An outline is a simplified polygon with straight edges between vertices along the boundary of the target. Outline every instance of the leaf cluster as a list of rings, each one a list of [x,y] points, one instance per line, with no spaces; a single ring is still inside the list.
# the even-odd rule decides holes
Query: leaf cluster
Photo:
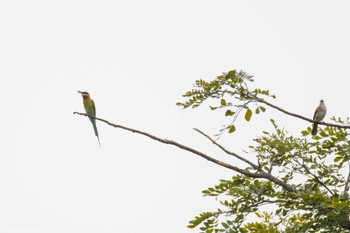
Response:
[[[202,79],[196,80],[193,89],[186,92],[183,96],[187,100],[184,102],[179,102],[175,104],[184,108],[197,108],[209,99],[214,100],[214,105],[208,107],[212,110],[224,109],[224,116],[231,118],[231,122],[220,129],[218,136],[226,130],[230,133],[234,132],[236,129],[234,122],[243,110],[245,111],[244,118],[246,121],[250,121],[253,113],[258,114],[267,111],[265,107],[261,105],[255,106],[255,110],[253,110],[249,103],[256,102],[259,98],[266,97],[271,97],[275,98],[275,96],[270,94],[269,90],[264,90],[257,88],[250,90],[249,83],[255,82],[252,76],[243,71],[232,70],[222,74],[212,81],[208,82]]]
[[[311,127],[301,133],[301,137],[294,137],[285,130],[278,127],[274,120],[271,121],[275,129],[273,133],[265,132],[261,136],[254,139],[255,145],[250,146],[251,151],[256,154],[261,169],[279,178],[288,183],[293,183],[296,188],[296,192],[288,192],[270,181],[247,177],[241,174],[233,176],[231,180],[221,180],[218,185],[203,191],[203,195],[216,198],[220,197],[225,200],[219,200],[221,208],[214,212],[207,212],[206,220],[212,223],[210,227],[202,226],[200,232],[227,232],[231,233],[242,232],[348,232],[350,224],[348,217],[350,212],[350,201],[344,189],[346,179],[339,171],[349,159],[348,151],[350,147],[347,132],[343,129],[328,127],[321,129],[320,136],[311,139],[306,138],[311,132]],[[187,227],[193,228],[202,224],[201,219],[197,218]],[[261,221],[253,222],[247,222],[248,215],[255,215]],[[269,211],[263,211],[264,207],[269,206]]]

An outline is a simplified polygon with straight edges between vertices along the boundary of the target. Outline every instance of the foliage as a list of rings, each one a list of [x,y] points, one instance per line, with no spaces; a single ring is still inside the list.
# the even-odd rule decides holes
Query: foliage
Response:
[[[350,232],[350,226],[349,215],[350,211],[349,188],[349,180],[344,175],[350,160],[350,145],[349,134],[345,129],[327,126],[319,129],[319,134],[312,137],[310,127],[300,133],[300,136],[293,136],[283,128],[279,127],[275,121],[271,120],[274,130],[273,132],[263,132],[261,136],[254,139],[254,144],[248,148],[256,155],[259,167],[248,166],[244,169],[256,174],[260,172],[270,174],[286,183],[295,186],[295,191],[291,192],[271,180],[252,177],[242,174],[236,174],[229,180],[222,180],[216,185],[203,191],[204,196],[216,198],[220,206],[216,211],[205,212],[195,217],[189,224],[189,228],[199,228],[200,232],[207,232],[247,233],[249,232],[270,233],[285,232],[289,233],[302,232]],[[219,100],[219,105],[209,107],[213,110],[226,108],[225,116],[233,118],[233,122],[226,127],[230,133],[234,131],[234,121],[241,110],[245,109],[244,117],[248,122],[253,114],[250,104],[255,101],[258,105],[254,112],[258,114],[265,109],[259,100],[263,96],[271,96],[268,90],[255,89],[250,91],[246,82],[253,82],[252,76],[234,70],[217,77],[212,83],[197,79],[195,88],[184,95],[188,99],[183,103],[176,103],[180,106],[196,108],[209,99]],[[341,119],[333,117],[334,122],[342,124],[350,124]]]
[[[234,132],[236,128],[234,124],[235,121],[242,111],[245,110],[244,119],[249,122],[253,114],[253,111],[249,105],[250,103],[255,102],[260,98],[264,97],[271,97],[275,98],[275,96],[270,94],[268,90],[264,90],[257,88],[253,90],[249,90],[248,84],[254,82],[253,76],[241,71],[232,70],[217,77],[214,81],[208,82],[202,79],[195,81],[194,89],[185,93],[183,96],[188,99],[184,102],[179,102],[176,104],[186,109],[190,107],[196,108],[209,99],[217,99],[217,104],[213,106],[209,106],[211,110],[226,109],[224,116],[232,118],[232,122],[223,127],[218,135],[222,134],[226,129],[230,133]],[[261,105],[256,105],[254,112],[257,114],[267,111],[265,107]]]

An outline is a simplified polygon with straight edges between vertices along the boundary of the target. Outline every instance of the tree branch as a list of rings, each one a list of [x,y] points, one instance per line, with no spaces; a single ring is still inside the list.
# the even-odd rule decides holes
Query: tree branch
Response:
[[[254,169],[259,170],[260,168],[259,166],[248,160],[242,157],[237,154],[226,149],[221,145],[214,140],[206,134],[200,130],[196,128],[193,129],[198,132],[210,140],[213,144],[217,146],[226,153],[233,156],[242,161],[248,164],[254,168]]]
[[[312,176],[316,181],[318,183],[322,186],[333,196],[334,196],[334,192],[333,192],[327,187],[325,183],[324,183],[315,175],[303,164],[302,164],[296,159],[293,160],[296,161],[300,166],[304,168],[306,172]]]
[[[298,114],[293,113],[279,107],[268,102],[263,99],[255,97],[256,101],[259,102],[263,103],[286,114],[303,120],[313,123],[318,123],[319,125],[323,125],[340,128],[349,129],[350,129],[350,125],[343,125],[328,123],[321,121],[323,122],[314,121],[314,120],[303,116]]]
[[[344,192],[344,193],[349,191],[349,187],[350,177],[350,163],[348,162],[349,167],[349,171],[347,179],[345,183]]]
[[[172,145],[184,150],[190,152],[218,165],[229,169],[252,178],[258,178],[265,179],[269,180],[277,185],[278,185],[290,192],[295,192],[295,188],[292,186],[275,177],[270,174],[261,171],[258,173],[252,173],[244,169],[237,167],[216,159],[206,154],[192,148],[179,143],[175,141],[166,139],[162,139],[149,133],[127,127],[120,125],[115,124],[101,118],[95,117],[84,113],[74,112],[72,113],[92,118],[105,123],[113,127],[122,129],[145,136],[162,143]]]

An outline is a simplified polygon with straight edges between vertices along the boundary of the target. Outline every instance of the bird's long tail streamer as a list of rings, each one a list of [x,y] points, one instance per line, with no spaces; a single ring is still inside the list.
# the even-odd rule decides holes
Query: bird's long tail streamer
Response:
[[[93,126],[95,134],[95,135],[98,139],[99,145],[101,149],[101,146],[98,132],[96,124],[96,122],[93,122]]]

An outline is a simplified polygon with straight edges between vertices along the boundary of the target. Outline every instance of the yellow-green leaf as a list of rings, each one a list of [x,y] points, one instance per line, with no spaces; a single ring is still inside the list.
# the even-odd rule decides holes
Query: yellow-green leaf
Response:
[[[221,104],[222,106],[226,106],[226,100],[225,99],[221,99]]]
[[[257,109],[256,107],[255,113],[257,114],[261,113],[260,112],[259,106]]]
[[[228,133],[229,131],[229,133],[233,133],[236,129],[234,125],[232,125],[229,129]]]
[[[245,114],[245,119],[248,121],[250,121],[252,115],[252,111],[249,109],[248,108]]]
[[[228,110],[225,112],[225,116],[231,116],[235,114],[236,113],[230,110]]]
[[[305,136],[309,134],[309,132],[305,130],[304,130],[300,133],[304,136]]]

